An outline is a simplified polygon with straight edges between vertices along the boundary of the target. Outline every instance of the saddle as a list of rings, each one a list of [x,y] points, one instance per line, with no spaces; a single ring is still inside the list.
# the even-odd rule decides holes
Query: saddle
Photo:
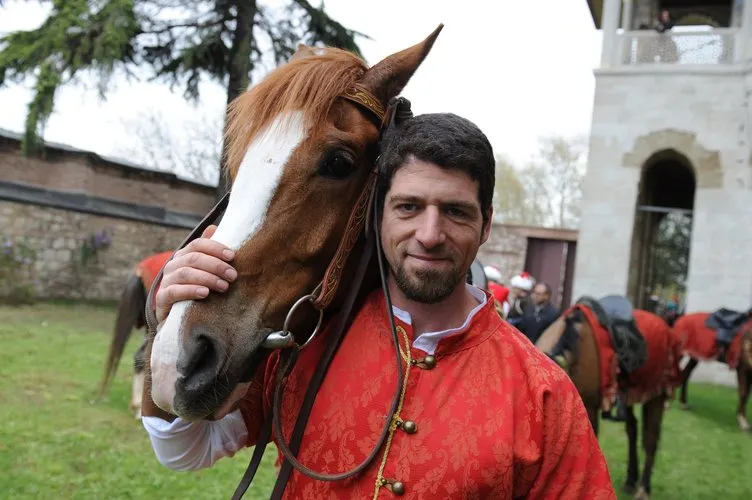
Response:
[[[752,309],[742,312],[724,308],[720,308],[712,313],[706,320],[705,325],[710,329],[716,332],[716,341],[721,347],[726,348],[730,345],[741,328],[752,316]]]
[[[608,295],[599,300],[586,296],[576,301],[590,307],[600,324],[609,333],[612,345],[616,353],[620,368],[623,375],[628,375],[643,365],[647,359],[647,344],[637,325],[633,315],[633,307],[630,301],[626,297],[618,295]]]

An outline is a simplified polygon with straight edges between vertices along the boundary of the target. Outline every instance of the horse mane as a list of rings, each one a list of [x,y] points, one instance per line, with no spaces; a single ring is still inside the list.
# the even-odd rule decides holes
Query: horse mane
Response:
[[[365,62],[353,53],[340,49],[328,48],[303,48],[305,55],[295,56],[287,63],[270,72],[263,80],[229,104],[225,138],[226,148],[225,165],[229,178],[234,178],[246,153],[248,146],[265,127],[282,113],[303,109],[305,125],[309,128],[319,126],[325,119],[336,98],[363,77],[368,67]]]

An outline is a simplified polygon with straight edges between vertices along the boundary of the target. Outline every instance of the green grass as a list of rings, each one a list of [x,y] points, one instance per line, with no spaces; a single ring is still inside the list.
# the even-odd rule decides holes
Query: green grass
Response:
[[[105,362],[115,309],[84,305],[43,304],[38,306],[16,308],[0,307],[0,498],[69,499],[190,499],[229,498],[241,477],[250,458],[251,450],[244,450],[231,459],[222,460],[210,469],[194,473],[176,473],[165,468],[156,461],[143,426],[128,411],[132,354],[138,346],[140,332],[133,334],[108,397],[100,402],[93,402]],[[276,449],[269,447],[261,470],[245,498],[268,498],[276,472],[273,466]]]
[[[114,309],[110,306],[57,303],[16,308],[0,307],[0,498],[131,499],[184,499],[229,498],[249,461],[251,450],[245,450],[232,459],[221,460],[214,468],[196,473],[175,473],[157,463],[143,428],[128,412],[132,355],[139,343],[141,332],[134,334],[106,400],[93,402],[110,340]],[[676,405],[666,413],[653,481],[653,499],[752,499],[752,436],[740,434],[735,421],[736,390],[730,388],[694,384],[690,388],[691,411],[680,411]],[[615,484],[621,486],[626,474],[627,450],[623,425],[602,421],[600,438]],[[245,498],[268,498],[276,472],[272,463],[277,452],[270,446],[263,465]]]

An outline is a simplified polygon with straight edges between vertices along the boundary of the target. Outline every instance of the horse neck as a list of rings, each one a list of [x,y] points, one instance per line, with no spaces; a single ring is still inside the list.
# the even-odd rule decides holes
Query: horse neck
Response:
[[[600,364],[598,348],[594,333],[588,323],[586,321],[580,326],[577,344],[577,348],[570,372],[570,376],[574,384],[585,401],[592,400],[592,404],[600,404]]]

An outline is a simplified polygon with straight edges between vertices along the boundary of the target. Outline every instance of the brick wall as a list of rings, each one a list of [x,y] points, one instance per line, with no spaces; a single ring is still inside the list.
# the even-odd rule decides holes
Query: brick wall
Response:
[[[48,151],[44,159],[23,157],[19,153],[17,147],[12,144],[0,144],[0,180],[70,192],[77,192],[125,202],[168,208],[175,211],[189,213],[203,216],[214,205],[214,188],[182,181],[170,174],[120,166],[107,162],[93,162],[85,156],[55,151]]]

